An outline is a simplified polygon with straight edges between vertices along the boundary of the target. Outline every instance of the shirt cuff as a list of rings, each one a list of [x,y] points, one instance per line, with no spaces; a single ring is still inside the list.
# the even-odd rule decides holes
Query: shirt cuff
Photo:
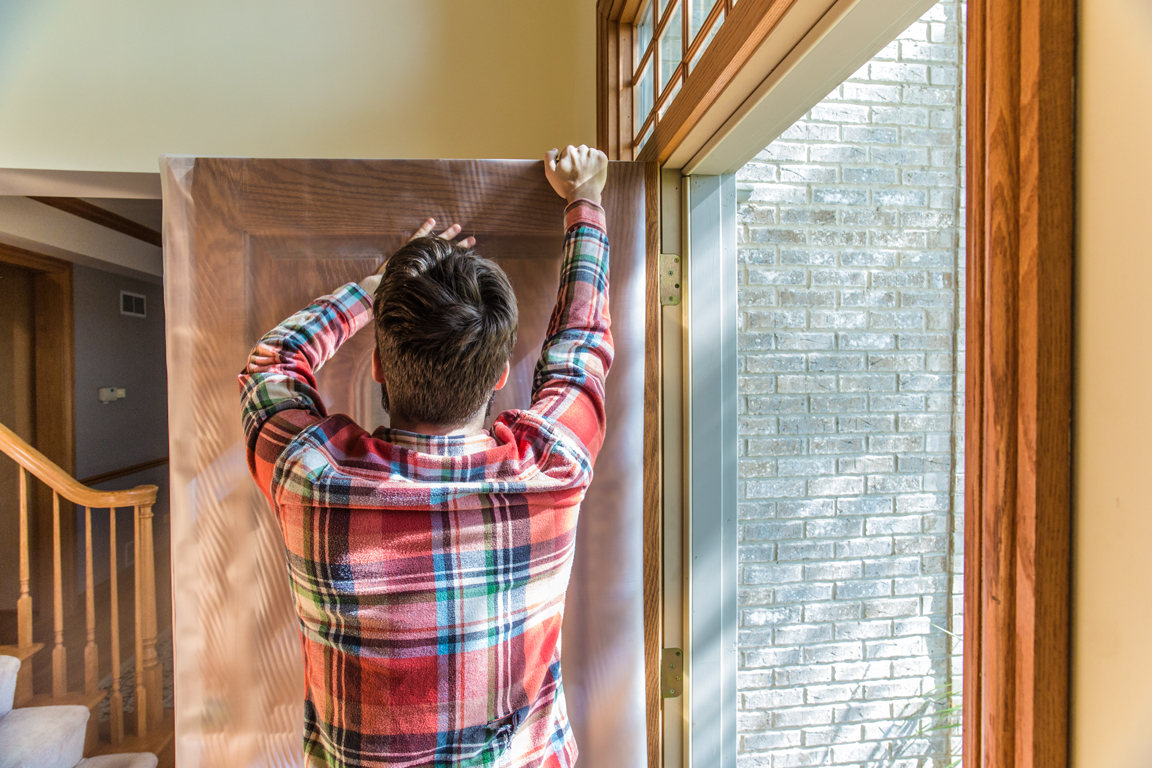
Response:
[[[369,304],[372,304],[377,289],[382,280],[382,275],[378,274],[373,274],[359,281],[357,285],[368,296]]]
[[[580,198],[570,203],[566,209],[565,216],[566,230],[581,224],[592,226],[606,232],[605,212],[601,206],[585,198]]]
[[[358,329],[364,316],[371,320],[373,312],[373,295],[358,283],[350,282],[337,289],[331,296],[337,307],[353,320]]]

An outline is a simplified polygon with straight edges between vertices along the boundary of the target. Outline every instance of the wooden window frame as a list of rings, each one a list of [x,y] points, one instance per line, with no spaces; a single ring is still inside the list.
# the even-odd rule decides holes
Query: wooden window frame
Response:
[[[641,69],[635,59],[632,26],[645,3],[640,0],[599,0],[597,7],[597,107],[598,145],[613,159],[665,163],[692,127],[713,104],[751,56],[798,0],[740,0],[734,4],[727,0],[718,0],[696,39],[689,42],[680,66],[684,67],[701,45],[721,8],[725,12],[724,22],[692,71],[681,72],[682,86],[641,151],[637,151],[633,137],[643,135],[643,130],[633,129],[636,120],[644,119],[640,129],[647,127],[649,116],[634,115],[633,76]],[[654,98],[654,113],[660,113],[661,96],[667,96],[675,81],[674,77]],[[653,56],[664,26],[653,31]],[[681,15],[685,28],[682,40],[687,41],[687,10]]]
[[[1061,768],[1069,763],[1073,296],[1075,145],[1076,0],[968,0],[967,51],[967,255],[965,481],[964,764],[967,768]],[[648,161],[652,180],[796,0],[739,0],[640,153],[632,145],[632,23],[641,3],[637,0],[600,0],[598,7],[598,142],[611,158]],[[659,472],[659,431],[646,429],[645,538],[645,624],[650,768],[661,765],[659,669],[662,570],[659,483],[647,484],[648,462]],[[658,258],[660,222],[648,221],[650,263]],[[658,190],[650,189],[649,216],[659,218]],[[659,391],[645,405],[660,413]],[[653,353],[649,375],[660,370],[658,351]],[[659,313],[649,309],[649,323],[658,323]]]
[[[964,755],[966,767],[1055,768],[1068,765],[1072,439],[1072,364],[1074,223],[1076,0],[968,0],[968,219],[965,540],[964,692]]]

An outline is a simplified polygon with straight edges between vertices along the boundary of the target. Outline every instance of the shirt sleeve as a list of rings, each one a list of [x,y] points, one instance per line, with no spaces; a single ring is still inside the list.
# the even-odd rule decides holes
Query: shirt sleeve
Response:
[[[346,340],[372,320],[372,300],[361,286],[350,282],[329,295],[318,298],[306,308],[294,314],[264,336],[250,353],[247,364],[239,376],[243,425],[246,441],[249,468],[263,491],[268,491],[272,470],[283,448],[304,428],[328,415],[318,390],[315,374]]]
[[[558,297],[550,322],[540,359],[535,369],[531,410],[546,420],[561,424],[578,439],[593,462],[603,442],[605,430],[605,380],[613,359],[609,309],[609,249],[603,208],[583,198],[572,203],[566,209],[566,231]]]

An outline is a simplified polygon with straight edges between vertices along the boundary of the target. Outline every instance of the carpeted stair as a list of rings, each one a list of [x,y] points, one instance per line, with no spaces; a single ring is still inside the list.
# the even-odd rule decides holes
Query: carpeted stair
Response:
[[[155,768],[158,758],[150,753],[119,754],[83,759],[85,737],[90,710],[82,706],[43,706],[12,709],[17,676],[21,663],[17,658],[0,655],[0,768]]]

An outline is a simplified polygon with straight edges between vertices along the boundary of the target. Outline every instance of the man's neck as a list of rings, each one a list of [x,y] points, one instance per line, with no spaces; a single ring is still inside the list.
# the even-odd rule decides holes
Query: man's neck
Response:
[[[456,426],[439,426],[408,419],[401,414],[390,413],[389,428],[396,429],[418,434],[438,436],[471,436],[481,434],[484,430],[484,411],[481,411],[464,424]]]

